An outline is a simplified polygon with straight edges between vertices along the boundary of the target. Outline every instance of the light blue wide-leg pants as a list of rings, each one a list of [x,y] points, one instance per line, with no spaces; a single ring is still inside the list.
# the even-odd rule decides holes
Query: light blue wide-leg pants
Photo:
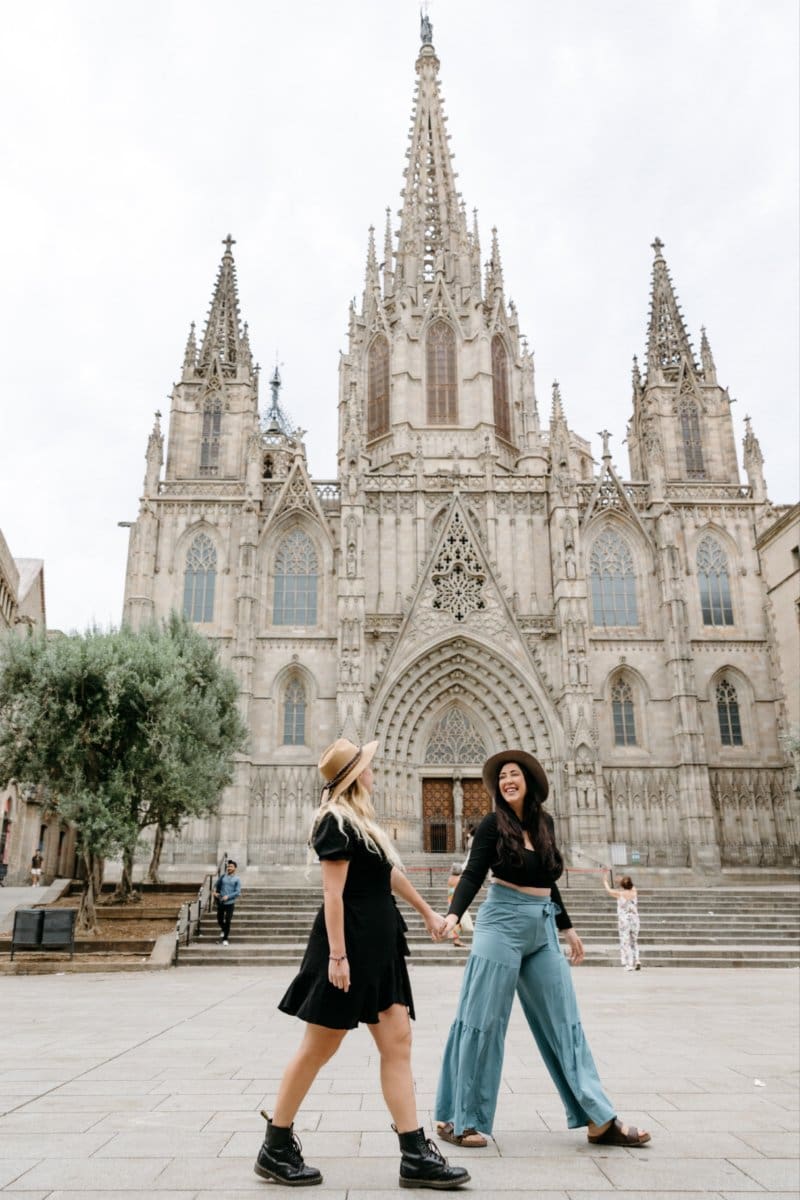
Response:
[[[564,1104],[569,1128],[605,1123],[617,1112],[604,1092],[581,1025],[570,968],[560,948],[555,921],[557,906],[548,899],[534,897],[494,883],[476,919],[471,952],[465,970],[457,1011],[445,1047],[435,1103],[435,1120],[452,1123],[457,1136],[470,1127],[491,1134],[501,1079],[505,1038],[515,991],[546,1066]]]

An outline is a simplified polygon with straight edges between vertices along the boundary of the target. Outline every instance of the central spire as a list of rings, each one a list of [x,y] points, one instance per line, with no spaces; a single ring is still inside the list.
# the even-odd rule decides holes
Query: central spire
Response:
[[[647,354],[647,375],[649,381],[655,372],[661,372],[665,378],[676,378],[683,362],[697,375],[697,366],[678,302],[663,253],[664,245],[657,236],[652,244],[654,256]]]
[[[405,281],[413,284],[419,279],[433,281],[441,271],[447,279],[453,274],[457,254],[468,242],[465,214],[455,182],[455,175],[438,79],[439,60],[432,44],[432,26],[427,16],[423,15],[421,23],[422,44],[416,66],[418,76],[405,174],[398,251],[398,264]]]
[[[199,357],[199,366],[202,372],[209,368],[215,355],[224,374],[235,373],[237,365],[247,357],[246,346],[241,329],[235,265],[232,250],[235,241],[229,233],[223,241],[225,247],[216,282]]]

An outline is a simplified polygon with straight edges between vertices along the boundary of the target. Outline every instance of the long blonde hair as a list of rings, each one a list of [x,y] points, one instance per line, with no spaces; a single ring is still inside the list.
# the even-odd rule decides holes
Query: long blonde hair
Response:
[[[349,824],[371,852],[383,855],[392,865],[402,869],[402,863],[398,853],[388,836],[378,823],[370,795],[358,776],[346,789],[331,800],[324,799],[314,816],[309,838],[309,847],[310,851],[314,832],[324,816],[331,814],[339,827],[344,833],[344,821]]]

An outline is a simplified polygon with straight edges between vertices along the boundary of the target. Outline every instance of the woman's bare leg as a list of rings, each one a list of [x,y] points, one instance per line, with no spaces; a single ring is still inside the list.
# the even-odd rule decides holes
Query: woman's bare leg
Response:
[[[290,1127],[302,1102],[320,1070],[338,1050],[347,1030],[336,1030],[309,1023],[306,1027],[303,1039],[298,1049],[284,1071],[275,1104],[272,1120],[274,1125],[281,1127]]]
[[[406,1133],[418,1129],[419,1125],[411,1066],[411,1050],[412,1038],[410,1020],[406,1006],[396,1004],[380,1014],[378,1024],[368,1026],[380,1054],[380,1073],[382,1092],[398,1133]]]

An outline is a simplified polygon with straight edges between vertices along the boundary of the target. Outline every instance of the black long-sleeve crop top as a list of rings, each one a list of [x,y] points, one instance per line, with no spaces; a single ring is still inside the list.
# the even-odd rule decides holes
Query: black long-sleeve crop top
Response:
[[[562,909],[556,916],[557,927],[563,931],[573,927],[552,872],[546,869],[537,851],[523,850],[523,865],[514,865],[506,860],[498,860],[498,833],[496,813],[492,812],[483,818],[476,831],[467,862],[453,896],[449,911],[460,918],[469,906],[485,880],[487,873],[491,869],[496,878],[523,887],[550,887],[552,900]],[[552,817],[546,812],[545,817],[549,824],[552,832],[554,828]]]

